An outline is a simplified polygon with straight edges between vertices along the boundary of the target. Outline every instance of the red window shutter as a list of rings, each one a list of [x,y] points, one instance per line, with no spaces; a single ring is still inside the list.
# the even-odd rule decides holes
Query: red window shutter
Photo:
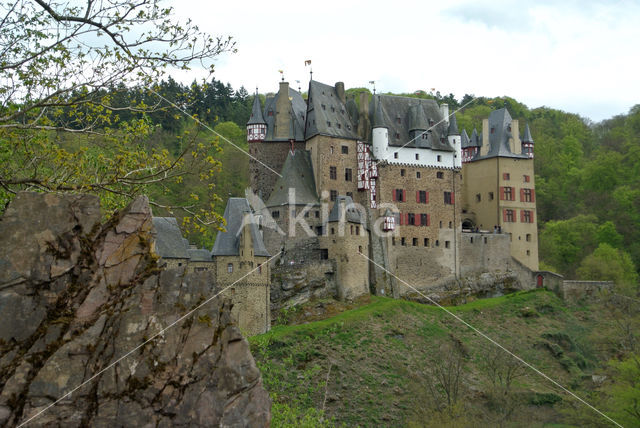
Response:
[[[504,200],[504,187],[501,186],[500,189],[500,200]]]
[[[515,201],[515,187],[511,187],[511,200],[514,201]]]
[[[392,192],[392,199],[395,203],[396,199],[396,189],[393,189]]]
[[[531,189],[531,202],[535,202],[535,189]]]
[[[525,200],[524,191],[526,190],[522,188],[521,190],[520,188],[520,202],[524,202]]]
[[[507,210],[505,209],[503,209],[503,221],[506,222],[507,220]]]
[[[406,225],[409,225],[409,213],[406,213]]]
[[[523,224],[525,221],[525,210],[520,210],[520,220]]]
[[[427,214],[427,226],[430,226],[430,214]]]
[[[530,223],[533,223],[534,221],[534,211],[531,211],[530,214]]]
[[[455,204],[455,193],[453,192],[451,192],[451,204]]]
[[[420,201],[420,191],[417,190],[416,193],[416,202],[419,203]]]
[[[429,203],[429,193],[427,190],[426,195],[426,203]]]
[[[402,225],[403,225],[403,217],[404,217],[402,213],[399,213],[399,224]]]
[[[406,202],[407,201],[406,196],[406,190],[404,189],[402,190],[403,194],[402,202]]]

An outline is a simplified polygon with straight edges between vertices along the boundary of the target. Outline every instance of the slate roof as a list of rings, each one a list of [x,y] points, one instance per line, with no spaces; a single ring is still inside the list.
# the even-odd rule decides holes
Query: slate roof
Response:
[[[336,92],[335,87],[311,80],[309,84],[309,92],[307,114],[305,132],[305,137],[308,139],[316,135],[322,135],[350,139],[357,139],[357,126],[351,119],[347,106],[342,101]]]
[[[469,137],[466,131],[466,129],[463,129],[461,136],[461,148],[465,148],[472,147],[470,143]]]
[[[373,101],[374,105],[369,109],[373,113],[372,122],[374,127],[386,127],[389,131],[389,146],[396,146],[417,147],[445,151],[455,151],[454,147],[449,144],[447,137],[447,123],[443,120],[437,101],[430,99],[422,99],[385,95],[376,95]],[[411,127],[417,124],[409,122],[423,123],[425,119],[421,118],[421,114],[425,116],[427,125],[430,119],[433,124],[430,128],[426,142],[421,137],[407,144],[412,139],[410,135]],[[411,119],[411,113],[417,117]]]
[[[531,135],[530,129],[528,124],[526,124],[525,131],[524,135],[521,140],[522,142],[526,142],[533,143],[534,141]]]
[[[509,145],[509,140],[512,136],[511,127],[512,118],[506,108],[501,108],[490,113],[489,118],[489,150],[487,155],[475,158],[478,159],[483,159],[495,157],[528,158],[527,155],[518,154],[511,152]]]
[[[257,91],[254,98],[251,116],[246,125],[255,124],[266,124],[265,120],[263,115],[259,97]]]
[[[213,256],[235,256],[239,255],[239,237],[245,215],[249,214],[252,220],[256,219],[252,212],[247,199],[243,198],[229,198],[225,209],[224,216],[227,222],[226,230],[218,233],[211,254]],[[266,249],[256,220],[249,223],[249,229],[251,233],[254,249],[254,255],[268,257],[269,255]]]
[[[305,150],[297,150],[293,152],[289,151],[281,172],[281,177],[279,177],[273,190],[265,206],[270,207],[288,205],[290,187],[295,189],[295,199],[296,205],[317,204],[319,199],[317,194],[310,153]]]
[[[202,249],[189,249],[187,250],[189,257],[190,261],[212,261],[211,253],[209,250],[201,248]]]
[[[344,202],[345,209],[344,213],[346,222],[350,222],[354,223],[365,224],[365,220],[362,216],[362,213],[357,209],[356,209],[352,199],[350,196],[338,196],[329,215],[328,222],[339,222],[341,219],[341,212],[340,205]]]
[[[460,135],[460,134],[458,130],[457,121],[455,113],[452,113],[449,118],[449,122],[448,135]]]
[[[263,117],[267,125],[266,141],[275,141],[280,140],[287,141],[292,137],[297,141],[304,141],[304,129],[307,107],[306,103],[299,92],[289,87],[289,98],[291,99],[292,109],[292,116],[294,117],[293,126],[293,133],[290,130],[288,138],[273,139],[274,129],[276,114],[276,104],[279,97],[279,93],[272,97],[268,97],[265,102],[264,113]],[[270,116],[268,111],[272,111],[272,115]]]
[[[479,136],[476,128],[474,128],[472,132],[472,134],[470,138],[470,147],[478,147],[482,146],[482,142],[480,137]]]
[[[155,249],[157,254],[163,258],[179,258],[184,259],[188,258],[187,247],[184,242],[183,238],[176,219],[172,217],[152,217],[152,221],[156,232],[155,239]]]

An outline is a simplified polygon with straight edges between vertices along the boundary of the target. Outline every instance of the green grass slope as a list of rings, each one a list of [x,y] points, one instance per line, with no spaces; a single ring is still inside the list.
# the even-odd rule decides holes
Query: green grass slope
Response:
[[[439,308],[401,300],[373,297],[369,303],[327,319],[300,325],[274,327],[269,333],[251,338],[250,342],[266,387],[274,398],[273,426],[523,426],[551,426],[557,422],[577,426],[587,423],[604,424],[604,419],[590,416],[588,408],[577,406],[573,399],[530,370],[520,368],[507,393],[496,398],[494,384],[496,377],[490,374],[491,361],[504,356],[492,345]],[[552,293],[545,291],[534,291],[481,300],[449,309],[562,384],[589,400],[598,400],[591,379],[614,350],[605,337],[612,326],[589,306],[567,306]],[[454,361],[459,354],[462,367],[456,400],[450,401],[433,375],[440,369],[448,371],[441,361]]]

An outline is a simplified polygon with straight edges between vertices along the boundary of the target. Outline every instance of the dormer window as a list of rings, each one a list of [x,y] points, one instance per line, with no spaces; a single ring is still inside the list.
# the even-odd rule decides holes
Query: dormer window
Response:
[[[490,129],[491,134],[494,134],[495,130],[495,127],[491,127],[491,131]]]
[[[268,116],[273,116],[273,111],[274,110],[270,109],[268,111]]]
[[[331,106],[331,112],[335,112],[335,110],[334,106]]]
[[[395,138],[398,139],[400,138],[400,134],[399,133],[395,133]]]
[[[327,126],[330,127],[331,127],[331,122],[329,121],[327,121]]]
[[[323,104],[321,104],[321,108],[324,110],[326,110],[326,106]]]
[[[397,123],[400,124],[401,124],[402,120],[401,122],[401,117],[397,117],[396,120]]]

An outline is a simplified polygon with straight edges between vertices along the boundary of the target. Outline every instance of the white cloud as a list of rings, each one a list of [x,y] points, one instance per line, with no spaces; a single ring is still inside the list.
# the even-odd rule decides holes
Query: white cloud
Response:
[[[608,3],[600,1],[536,2],[494,1],[484,5],[466,1],[458,1],[444,5],[440,2],[342,2],[331,0],[318,3],[223,2],[191,1],[174,4],[181,16],[192,18],[204,30],[214,34],[230,34],[237,42],[238,54],[221,56],[216,62],[216,78],[239,88],[242,84],[251,92],[257,84],[261,92],[276,91],[280,68],[293,86],[300,80],[304,92],[309,76],[303,60],[312,59],[315,79],[329,84],[341,79],[347,87],[368,86],[368,81],[376,80],[379,91],[406,92],[435,87],[443,93],[452,92],[460,98],[466,93],[488,96],[510,95],[531,107],[545,105],[573,112],[598,120],[627,111],[632,105],[639,103],[640,83],[636,77],[640,64],[636,46],[640,43],[640,6],[631,2]]]

